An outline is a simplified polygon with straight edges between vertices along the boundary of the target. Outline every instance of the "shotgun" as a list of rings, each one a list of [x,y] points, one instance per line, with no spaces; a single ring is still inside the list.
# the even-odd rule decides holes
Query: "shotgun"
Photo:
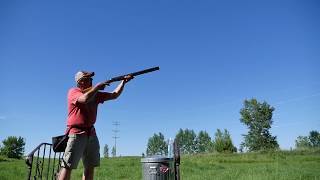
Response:
[[[130,75],[134,77],[140,75],[148,73],[159,70],[161,68],[157,67],[152,67],[154,68],[151,68],[135,72],[119,76],[115,77],[112,78],[106,81],[106,83],[109,83],[107,84],[112,83],[118,81],[124,80],[126,78],[124,77]]]
[[[140,75],[147,73],[148,73],[159,70],[160,69],[157,65],[157,67],[155,67],[139,71],[123,75],[111,78],[111,79],[105,81],[104,83],[108,84],[109,85],[111,83],[118,81],[124,80],[126,78],[124,77],[130,75],[134,77]],[[83,90],[82,92],[84,93],[89,91],[92,87],[90,87],[88,88]]]

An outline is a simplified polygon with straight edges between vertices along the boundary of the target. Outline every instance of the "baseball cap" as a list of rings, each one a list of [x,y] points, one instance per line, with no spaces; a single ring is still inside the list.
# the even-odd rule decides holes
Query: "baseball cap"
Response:
[[[91,77],[94,76],[94,72],[82,71],[78,71],[75,75],[75,81],[78,83],[80,79],[87,77]]]

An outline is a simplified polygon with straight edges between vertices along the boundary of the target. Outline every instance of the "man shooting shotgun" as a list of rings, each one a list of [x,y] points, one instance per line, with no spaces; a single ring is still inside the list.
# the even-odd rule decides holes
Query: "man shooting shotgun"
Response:
[[[154,71],[159,70],[159,67],[152,68],[125,75],[112,78],[109,80],[101,82],[93,86],[92,83],[94,72],[80,71],[76,73],[75,78],[77,86],[68,90],[68,107],[67,128],[66,133],[69,137],[62,161],[61,166],[62,167],[59,174],[59,180],[69,180],[70,178],[72,169],[76,169],[79,161],[82,158],[84,169],[82,180],[92,180],[94,175],[94,168],[100,165],[100,148],[98,139],[95,130],[94,125],[96,121],[98,104],[101,104],[109,100],[117,99],[122,92],[126,83],[127,83],[136,76]],[[113,92],[106,92],[102,91],[107,85],[117,81],[121,81],[120,83]]]

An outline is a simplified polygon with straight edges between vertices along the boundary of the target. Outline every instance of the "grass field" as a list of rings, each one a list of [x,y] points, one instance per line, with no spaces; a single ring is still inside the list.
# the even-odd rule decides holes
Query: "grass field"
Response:
[[[255,180],[280,180],[284,179],[291,180],[320,180],[320,150],[315,151],[286,151],[262,153],[225,154],[204,154],[183,156],[181,159],[181,180],[208,180],[215,179],[220,180],[224,179]],[[122,157],[118,158],[101,159],[101,167],[96,169],[95,179],[100,180],[114,180],[127,179],[138,180],[142,178],[142,173],[140,161],[141,157]],[[13,179],[26,179],[27,175],[27,167],[24,162],[24,160],[14,160],[0,157],[0,180]],[[81,179],[81,176],[83,168],[80,162],[79,168],[72,173],[72,179]]]

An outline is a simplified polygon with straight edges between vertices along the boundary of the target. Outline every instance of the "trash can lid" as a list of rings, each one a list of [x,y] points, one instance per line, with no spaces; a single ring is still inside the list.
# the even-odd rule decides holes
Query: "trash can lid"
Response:
[[[141,161],[143,163],[149,163],[156,162],[154,163],[159,162],[169,162],[173,160],[173,158],[166,157],[162,156],[154,156],[150,157],[142,158]]]

